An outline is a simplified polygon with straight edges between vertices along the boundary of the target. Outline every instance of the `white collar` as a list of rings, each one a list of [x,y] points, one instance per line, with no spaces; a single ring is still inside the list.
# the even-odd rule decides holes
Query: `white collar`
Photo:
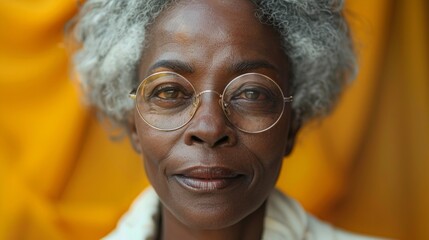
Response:
[[[276,189],[269,196],[267,204],[267,210],[264,221],[264,227],[262,240],[282,240],[287,239],[304,240],[325,240],[329,239],[342,240],[373,240],[377,238],[364,237],[348,233],[334,228],[330,225],[320,221],[305,212],[301,206],[294,200],[284,195]],[[148,188],[139,195],[131,206],[129,210],[120,220],[117,225],[116,229],[103,239],[108,240],[124,240],[122,239],[133,240],[141,239],[148,240],[155,240],[156,236],[157,226],[159,222],[160,210],[159,206],[160,202],[156,193],[152,187]]]
[[[262,240],[280,239],[306,239],[306,235],[308,234],[308,220],[307,213],[303,209],[297,202],[281,193],[280,191],[274,190],[268,199],[267,206],[267,210],[266,215],[264,221],[264,230]]]
[[[267,207],[267,211],[264,221],[263,240],[283,239],[304,239],[308,222],[307,216],[303,209],[294,201],[275,189],[268,199]],[[108,240],[119,239],[127,239],[131,240],[136,239],[155,240],[158,221],[159,219],[159,199],[155,191],[150,187],[141,193],[132,204],[130,209],[121,219],[118,223],[117,228],[104,239]]]

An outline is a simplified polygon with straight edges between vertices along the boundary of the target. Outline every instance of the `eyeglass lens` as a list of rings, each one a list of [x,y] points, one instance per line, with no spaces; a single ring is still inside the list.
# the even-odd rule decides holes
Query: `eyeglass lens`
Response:
[[[284,96],[279,86],[272,80],[266,76],[255,73],[247,73],[239,76],[230,82],[226,87],[221,97],[222,108],[228,120],[236,127],[244,132],[255,133],[264,131],[276,124],[283,112],[284,106]],[[167,131],[175,130],[182,127],[190,121],[198,108],[199,102],[199,98],[192,84],[182,76],[176,73],[170,72],[161,72],[152,75],[143,80],[136,92],[137,109],[140,115],[147,124],[157,129]]]

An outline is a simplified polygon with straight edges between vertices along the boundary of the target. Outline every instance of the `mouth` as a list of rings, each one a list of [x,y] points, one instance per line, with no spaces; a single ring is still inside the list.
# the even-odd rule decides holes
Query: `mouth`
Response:
[[[237,185],[243,178],[244,180],[244,175],[230,169],[219,167],[193,167],[195,168],[190,168],[183,171],[178,174],[173,175],[179,184],[188,189],[193,191],[202,192],[211,192],[220,190],[230,188]]]

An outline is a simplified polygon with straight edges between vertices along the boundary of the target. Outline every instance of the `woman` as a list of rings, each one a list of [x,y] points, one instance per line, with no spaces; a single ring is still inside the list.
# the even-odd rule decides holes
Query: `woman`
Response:
[[[210,1],[183,0],[179,1],[144,0],[88,0],[82,9],[75,27],[75,37],[83,44],[75,57],[75,64],[88,100],[114,122],[119,123],[127,133],[134,148],[142,157],[147,175],[153,187],[143,192],[107,239],[368,239],[343,232],[317,220],[304,212],[298,204],[274,189],[284,157],[290,154],[299,127],[312,118],[323,116],[330,111],[345,83],[355,73],[355,61],[347,26],[341,14],[343,1],[287,0],[266,1],[262,0]]]

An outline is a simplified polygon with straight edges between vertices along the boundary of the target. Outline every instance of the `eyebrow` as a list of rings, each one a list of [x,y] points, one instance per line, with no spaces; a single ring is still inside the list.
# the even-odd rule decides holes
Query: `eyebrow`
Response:
[[[268,62],[264,60],[246,60],[233,64],[228,67],[229,71],[233,73],[244,73],[252,71],[252,70],[264,68],[268,69],[277,70],[275,66]],[[149,68],[149,73],[158,68],[167,68],[180,73],[195,73],[193,67],[189,64],[180,60],[159,60]]]
[[[252,70],[264,68],[268,69],[277,70],[277,68],[273,65],[266,61],[262,60],[247,60],[232,64],[229,68],[230,71],[232,72],[236,72],[243,73],[252,71]]]
[[[178,60],[159,60],[161,61],[157,61],[154,65],[151,66],[149,70],[150,72],[158,68],[162,68],[161,67],[170,69],[176,72],[178,72],[193,73],[194,71],[193,67],[189,64],[185,62]]]

